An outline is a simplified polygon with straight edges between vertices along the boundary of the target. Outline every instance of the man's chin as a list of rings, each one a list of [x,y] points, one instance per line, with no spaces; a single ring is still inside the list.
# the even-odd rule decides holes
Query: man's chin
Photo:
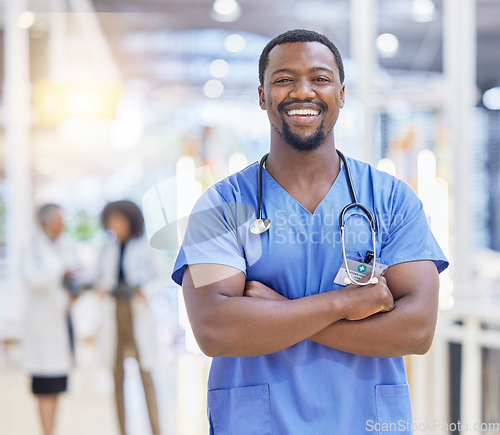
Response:
[[[324,140],[324,135],[320,133],[312,137],[306,138],[301,137],[294,135],[284,135],[284,139],[287,144],[293,149],[300,152],[304,152],[313,151],[320,147]]]
[[[283,125],[283,129],[280,134],[286,143],[293,149],[300,152],[304,152],[313,151],[321,146],[325,138],[325,135],[322,128],[318,129],[313,133],[306,137],[298,134],[292,133],[288,125],[286,123]]]

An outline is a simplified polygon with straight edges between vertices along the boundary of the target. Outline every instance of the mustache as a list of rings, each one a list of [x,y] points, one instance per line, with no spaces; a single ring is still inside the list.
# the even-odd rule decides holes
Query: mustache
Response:
[[[302,104],[306,101],[300,100],[288,100],[282,102],[278,104],[277,108],[279,113],[284,113],[286,109],[286,107],[292,104]],[[308,102],[309,104],[313,104],[321,109],[323,112],[328,110],[328,106],[323,102],[313,102],[315,103]]]

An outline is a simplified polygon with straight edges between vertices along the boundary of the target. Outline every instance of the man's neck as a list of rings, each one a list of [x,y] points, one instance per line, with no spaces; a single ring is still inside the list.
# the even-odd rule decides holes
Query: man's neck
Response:
[[[271,146],[271,150],[266,163],[266,170],[273,177],[277,183],[305,208],[312,214],[323,199],[335,181],[340,171],[340,160],[333,143],[329,146],[323,145],[314,151],[304,152],[295,151],[289,147]]]
[[[266,169],[280,185],[292,183],[299,185],[312,185],[316,183],[333,182],[339,173],[340,167],[340,159],[336,151],[334,144],[330,145],[325,144],[313,151],[302,152],[294,150],[289,145],[281,146],[275,146],[271,145],[271,150],[268,158],[266,162]]]

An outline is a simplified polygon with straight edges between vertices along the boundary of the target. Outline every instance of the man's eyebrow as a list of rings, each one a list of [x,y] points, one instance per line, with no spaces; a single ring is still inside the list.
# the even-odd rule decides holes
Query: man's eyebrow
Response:
[[[314,67],[309,70],[312,72],[323,71],[328,72],[332,74],[334,74],[334,71],[332,69],[325,67]]]
[[[288,73],[293,73],[294,71],[293,69],[287,68],[280,68],[282,69],[275,70],[271,75],[273,76],[277,74],[285,72]]]
[[[334,71],[332,69],[325,67],[315,66],[317,67],[311,67],[308,71],[313,72],[324,71],[329,73],[334,74]],[[271,75],[272,76],[273,76],[280,73],[293,73],[296,71],[290,68],[282,68],[274,71]]]

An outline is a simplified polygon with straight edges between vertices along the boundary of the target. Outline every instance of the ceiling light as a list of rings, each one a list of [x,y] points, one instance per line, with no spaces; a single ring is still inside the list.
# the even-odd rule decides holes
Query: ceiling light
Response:
[[[483,95],[482,100],[485,107],[490,110],[500,110],[500,86],[497,86],[486,91]]]
[[[17,22],[18,27],[22,29],[27,29],[31,27],[32,27],[35,22],[35,16],[33,12],[29,11],[25,11],[19,15]]]
[[[211,17],[216,21],[223,22],[229,22],[236,21],[240,17],[241,13],[241,8],[236,0],[215,0],[213,7],[210,13]]]
[[[393,57],[397,51],[399,46],[399,42],[396,36],[389,33],[385,33],[378,36],[376,41],[377,47],[379,51],[380,56],[386,58]]]
[[[412,5],[412,17],[414,21],[421,22],[428,22],[432,21],[435,17],[435,3],[431,0],[413,0]]]
[[[227,62],[225,60],[221,59],[216,59],[210,64],[209,71],[212,76],[216,78],[221,78],[227,75],[227,74],[229,70],[229,66]]]
[[[213,10],[217,13],[223,15],[230,15],[234,13],[237,9],[239,7],[238,3],[234,0],[216,0],[213,6]]]
[[[221,96],[224,90],[224,87],[222,83],[218,80],[210,80],[205,83],[204,88],[204,94],[209,98],[217,98]]]
[[[246,40],[242,35],[238,34],[231,34],[226,37],[224,41],[224,46],[227,51],[235,53],[240,52],[245,48],[246,44]]]

